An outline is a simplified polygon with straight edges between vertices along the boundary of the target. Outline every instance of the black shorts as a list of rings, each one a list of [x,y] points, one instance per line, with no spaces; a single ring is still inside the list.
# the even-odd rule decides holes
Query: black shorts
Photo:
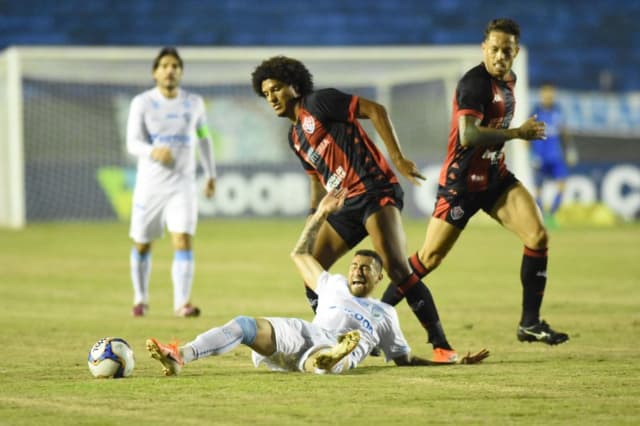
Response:
[[[469,220],[474,216],[477,211],[481,209],[489,214],[494,207],[497,201],[508,189],[519,181],[510,171],[506,176],[502,177],[499,181],[494,183],[490,189],[478,192],[459,192],[454,195],[446,194],[441,186],[435,205],[434,211],[432,216],[443,220],[461,230],[464,229]]]
[[[365,222],[371,214],[375,213],[385,206],[392,205],[402,211],[403,205],[403,191],[399,184],[392,186],[390,190],[386,191],[372,191],[347,199],[343,207],[337,212],[330,215],[327,220],[334,229],[346,243],[350,249],[354,247],[365,238],[368,234],[365,227]]]

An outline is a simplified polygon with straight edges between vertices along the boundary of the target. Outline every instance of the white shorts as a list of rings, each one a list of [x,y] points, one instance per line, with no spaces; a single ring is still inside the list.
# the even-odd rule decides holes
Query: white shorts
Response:
[[[170,233],[183,233],[194,235],[196,230],[198,215],[196,195],[194,191],[185,190],[169,193],[144,193],[138,190],[134,194],[129,236],[137,243],[147,243],[162,236],[165,225]]]
[[[272,370],[277,371],[304,371],[302,367],[305,360],[308,355],[317,350],[333,346],[338,343],[336,335],[309,322],[301,319],[293,318],[268,317],[264,319],[269,321],[273,327],[276,341],[276,352],[270,356],[266,357],[257,353],[252,350],[252,359],[255,367],[257,367],[262,363]]]

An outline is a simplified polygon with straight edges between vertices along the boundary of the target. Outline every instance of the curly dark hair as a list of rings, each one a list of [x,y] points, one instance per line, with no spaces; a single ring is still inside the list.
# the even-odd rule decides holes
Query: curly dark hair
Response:
[[[267,79],[275,79],[292,86],[300,96],[305,96],[313,91],[313,76],[302,62],[295,59],[284,56],[276,56],[263,61],[252,73],[252,84],[255,92],[259,97],[264,97],[262,89],[262,82]]]
[[[489,22],[484,32],[485,41],[489,35],[490,31],[497,31],[501,32],[515,36],[516,43],[519,43],[520,37],[520,28],[518,24],[513,20],[508,18],[497,18],[499,19],[494,19]]]

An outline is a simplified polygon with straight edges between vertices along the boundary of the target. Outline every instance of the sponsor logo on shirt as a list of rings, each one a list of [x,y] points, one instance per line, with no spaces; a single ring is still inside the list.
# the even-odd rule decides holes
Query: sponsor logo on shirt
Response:
[[[478,183],[486,180],[486,176],[482,175],[475,174],[471,174],[470,177],[471,182]]]
[[[335,172],[331,175],[327,181],[326,186],[327,191],[334,189],[339,187],[346,176],[346,171],[341,167],[343,166],[339,166]]]
[[[189,135],[183,134],[171,134],[167,135],[151,134],[150,137],[152,143],[179,144],[185,144],[189,143],[190,139]]]
[[[493,165],[498,164],[500,160],[504,155],[502,151],[495,151],[488,149],[486,150],[485,150],[481,158],[490,160],[491,164]]]
[[[338,306],[334,305],[328,309],[341,309],[348,315],[355,320],[360,324],[362,330],[369,332],[371,334],[373,334],[373,327],[369,319],[359,312],[357,312],[345,306]]]
[[[496,103],[503,102],[503,100],[499,93],[495,93],[493,98],[492,103]]]
[[[307,160],[316,168],[317,164],[321,159],[321,155],[316,151],[312,148],[309,148],[307,152]]]

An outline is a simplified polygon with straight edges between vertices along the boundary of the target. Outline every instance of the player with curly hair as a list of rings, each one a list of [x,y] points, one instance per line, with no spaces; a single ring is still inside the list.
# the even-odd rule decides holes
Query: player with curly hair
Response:
[[[370,119],[376,131],[382,139],[397,170],[411,182],[417,185],[422,177],[413,161],[404,156],[389,116],[384,106],[362,97],[342,92],[333,88],[314,90],[312,75],[302,62],[285,56],[276,56],[262,62],[252,73],[252,82],[255,93],[266,100],[279,117],[288,118],[292,124],[289,134],[289,145],[301,162],[310,179],[310,211],[314,212],[325,192],[342,187],[347,193],[344,208],[330,215],[320,230],[312,254],[326,270],[368,235],[374,248],[381,256],[389,277],[406,299],[417,318],[428,332],[428,339],[434,349],[434,361],[455,361],[458,356],[447,341],[431,292],[410,268],[405,253],[406,240],[400,213],[403,206],[403,191],[396,176],[385,158],[359,123],[357,119]],[[307,298],[315,312],[317,294],[306,285]]]

